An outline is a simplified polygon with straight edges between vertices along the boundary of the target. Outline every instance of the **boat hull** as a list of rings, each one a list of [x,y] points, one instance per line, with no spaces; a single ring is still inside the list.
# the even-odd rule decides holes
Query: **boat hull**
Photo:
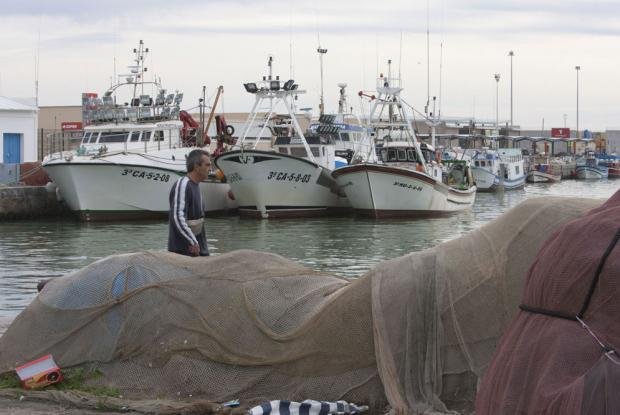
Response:
[[[308,217],[342,213],[350,211],[350,205],[344,193],[338,191],[337,183],[331,176],[331,171],[308,160],[274,152],[254,150],[244,151],[239,150],[225,153],[215,159],[215,163],[225,174],[239,205],[239,214],[246,217],[267,218]]]
[[[332,173],[341,188],[346,194],[356,213],[376,218],[389,217],[411,217],[444,215],[470,208],[474,204],[476,188],[461,190],[454,189],[422,173],[402,168],[370,164],[360,164],[337,169]]]
[[[71,211],[76,212],[83,221],[96,221],[138,219],[154,219],[167,217],[169,209],[169,192],[178,178],[184,175],[185,171],[149,166],[140,166],[116,163],[87,163],[55,161],[46,163],[44,167],[58,188],[61,196]],[[209,180],[201,183],[200,187],[205,205],[205,212],[209,215],[231,212],[235,208],[234,203],[228,196],[229,184]]]
[[[502,179],[497,175],[486,169],[473,167],[472,172],[476,183],[477,191],[482,192],[506,191],[519,189],[524,187],[526,177],[523,175],[511,180],[507,179]]]
[[[548,173],[537,171],[530,171],[527,177],[527,181],[531,183],[553,183],[561,181],[561,175],[553,175]]]
[[[576,166],[576,175],[578,179],[590,180],[594,180],[603,179],[608,177],[608,168],[585,166]]]

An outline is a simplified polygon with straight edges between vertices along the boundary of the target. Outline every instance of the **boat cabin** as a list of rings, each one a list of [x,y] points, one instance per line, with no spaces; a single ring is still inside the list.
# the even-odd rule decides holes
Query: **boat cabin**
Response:
[[[114,151],[120,151],[137,150],[147,152],[150,150],[159,150],[167,148],[179,147],[181,145],[180,138],[180,131],[183,124],[177,121],[169,121],[165,123],[159,123],[147,125],[134,125],[128,124],[124,126],[113,125],[108,128],[102,125],[94,127],[86,127],[77,155],[83,155],[95,153],[101,153],[103,148],[105,152]]]

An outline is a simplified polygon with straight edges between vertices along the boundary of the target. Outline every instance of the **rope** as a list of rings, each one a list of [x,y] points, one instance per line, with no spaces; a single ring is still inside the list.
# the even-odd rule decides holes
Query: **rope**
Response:
[[[595,340],[604,351],[605,356],[611,361],[615,364],[620,365],[620,361],[616,360],[612,355],[616,355],[615,350],[609,346],[605,345],[595,334],[583,320],[576,316],[576,319],[581,325]]]

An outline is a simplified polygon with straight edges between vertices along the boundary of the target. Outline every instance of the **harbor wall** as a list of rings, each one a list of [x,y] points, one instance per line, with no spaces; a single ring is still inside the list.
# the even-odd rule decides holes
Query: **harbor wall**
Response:
[[[48,189],[46,186],[14,186],[10,187],[0,187],[0,220],[20,219],[42,217],[60,216],[70,213],[65,205],[58,201],[54,187]]]

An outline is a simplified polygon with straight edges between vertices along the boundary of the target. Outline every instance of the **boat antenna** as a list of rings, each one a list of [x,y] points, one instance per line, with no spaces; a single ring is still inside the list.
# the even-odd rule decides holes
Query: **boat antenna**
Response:
[[[427,100],[425,109],[425,113],[428,117],[428,113],[430,102],[430,32],[429,28],[430,24],[430,14],[429,10],[430,10],[429,0],[427,0],[427,28],[426,32],[427,48]]]
[[[320,42],[320,35],[321,34],[317,33],[318,42],[318,46],[317,51],[319,55],[320,63],[320,75],[321,79],[320,96],[320,115],[324,115],[324,89],[323,66],[323,56],[329,51],[325,48],[322,48]]]
[[[439,96],[438,98],[439,100],[437,118],[439,119],[441,116],[442,93],[442,75],[443,53],[443,42],[441,42],[440,45],[440,62],[439,69],[440,67],[439,74]]]
[[[35,59],[35,103],[38,108],[39,90],[39,76],[40,54],[40,21],[39,23],[37,43],[37,47]]]
[[[289,62],[290,66],[289,71],[289,79],[293,79],[293,58],[292,37],[292,10],[293,9],[289,8]]]
[[[403,35],[403,31],[401,29],[400,34],[400,41],[399,60],[399,72],[398,70],[399,85],[402,87],[401,71],[402,55]]]

